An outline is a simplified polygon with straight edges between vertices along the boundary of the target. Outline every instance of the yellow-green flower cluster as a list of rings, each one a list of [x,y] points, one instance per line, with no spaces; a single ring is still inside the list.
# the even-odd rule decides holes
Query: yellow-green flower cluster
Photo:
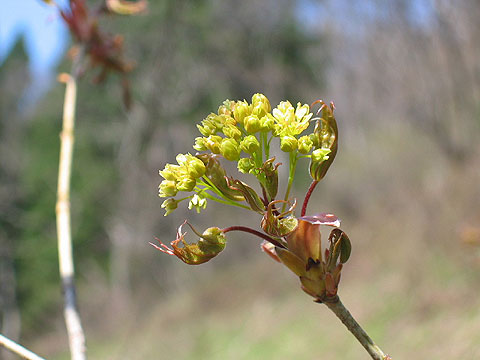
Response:
[[[268,133],[272,137],[280,137],[280,149],[286,152],[293,152],[297,151],[302,154],[309,154],[314,146],[313,134],[297,137],[308,128],[313,115],[308,105],[299,103],[295,109],[289,101],[282,101],[277,107],[272,110],[269,100],[265,95],[257,93],[252,96],[251,103],[244,101],[233,101],[227,100],[219,107],[218,112],[209,114],[197,127],[203,136],[196,138],[194,148],[198,151],[209,151],[215,154],[220,154],[226,159],[232,161],[239,161],[238,167],[241,172],[249,172],[256,167],[252,158],[258,158],[262,156],[262,146],[268,148],[271,138],[267,139]],[[241,158],[242,152],[250,156],[246,158]]]
[[[289,173],[287,190],[284,200],[288,200],[290,187],[294,176],[297,160],[302,157],[311,159],[310,173],[314,179],[322,177],[328,167],[327,160],[330,164],[335,154],[330,154],[336,137],[336,129],[329,125],[333,121],[333,109],[323,106],[322,118],[316,118],[316,126],[310,133],[306,133],[312,119],[309,105],[298,103],[295,108],[289,101],[283,101],[276,107],[272,109],[270,102],[265,95],[258,93],[252,96],[251,102],[225,100],[216,113],[211,113],[196,126],[202,136],[196,138],[193,148],[199,152],[206,152],[195,156],[188,154],[177,155],[177,165],[167,164],[160,174],[164,178],[159,187],[159,196],[169,198],[161,205],[166,211],[166,215],[176,209],[180,201],[190,198],[189,209],[194,209],[198,212],[206,207],[206,198],[243,207],[237,203],[245,200],[251,206],[239,189],[232,186],[233,182],[227,179],[226,173],[218,159],[219,155],[227,160],[236,162],[239,172],[254,174],[269,197],[264,201],[273,201],[278,191],[278,165],[274,165],[274,158],[269,156],[272,139],[277,138],[282,151],[289,153]],[[195,193],[179,200],[172,199],[180,191]]]
[[[195,187],[198,179],[204,175],[206,170],[204,163],[196,157],[190,154],[179,154],[176,158],[178,165],[166,164],[165,168],[159,172],[164,179],[159,186],[159,197],[172,197],[176,195],[178,191],[183,191],[187,192],[192,191]],[[173,210],[177,205],[170,201],[167,205],[167,200],[162,206],[164,208]]]

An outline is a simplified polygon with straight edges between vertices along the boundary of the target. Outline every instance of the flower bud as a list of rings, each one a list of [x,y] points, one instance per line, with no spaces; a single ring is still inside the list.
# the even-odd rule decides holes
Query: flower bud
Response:
[[[260,120],[261,129],[259,130],[262,132],[268,132],[274,129],[275,122],[274,119],[271,114],[267,114],[267,115],[262,117]]]
[[[206,139],[202,137],[198,137],[196,138],[195,139],[195,144],[193,147],[195,150],[200,151],[206,151],[207,149],[205,142]]]
[[[165,211],[164,217],[168,215],[175,210],[178,206],[178,200],[172,198],[168,198],[162,203],[161,208],[165,209],[166,213]]]
[[[233,105],[236,103],[227,99],[227,100],[224,101],[222,105],[219,106],[217,113],[220,115],[222,114],[230,116],[232,112],[231,110]]]
[[[254,135],[248,135],[242,140],[240,144],[241,148],[245,153],[252,154],[259,150],[260,148],[260,144],[257,139]]]
[[[175,181],[177,179],[179,166],[178,165],[166,164],[164,170],[158,172],[165,180]]]
[[[187,162],[188,174],[192,177],[196,179],[201,177],[205,174],[206,170],[204,163],[199,159],[196,157],[189,154],[188,154],[187,158],[188,158]]]
[[[189,176],[185,176],[181,178],[176,185],[178,191],[182,191],[189,192],[193,190],[195,188],[196,182],[195,178]]]
[[[237,122],[243,125],[245,117],[249,116],[251,113],[251,106],[245,101],[239,101],[235,104],[234,111],[234,117]]]
[[[215,135],[211,135],[205,140],[205,144],[208,149],[209,150],[213,153],[216,154],[220,154],[221,152],[220,146],[222,141],[222,138],[219,136]]]
[[[331,150],[329,149],[321,148],[313,151],[311,156],[312,162],[319,163],[320,163],[328,159],[329,158],[328,154],[330,154]]]
[[[217,115],[213,113],[211,113],[200,123],[203,125],[197,125],[197,127],[201,134],[207,137],[208,136],[213,135],[216,133],[217,129],[215,122],[215,117],[216,119]]]
[[[251,158],[242,158],[238,161],[237,166],[238,170],[243,173],[250,173],[250,172],[253,168],[254,170],[255,164]]]
[[[226,124],[222,129],[222,131],[227,137],[232,138],[238,141],[241,138],[242,134],[239,128],[234,125],[230,124]]]
[[[176,195],[178,191],[175,181],[169,180],[165,180],[160,183],[159,188],[159,196],[162,197],[169,197],[174,196]]]
[[[230,138],[226,138],[222,140],[220,148],[221,152],[221,153],[227,160],[231,161],[235,161],[239,159],[240,155],[240,149],[239,145],[236,140]]]
[[[253,112],[259,117],[263,117],[264,116],[271,111],[271,107],[270,103],[268,99],[265,95],[259,93],[255,93],[252,97]]]
[[[194,208],[197,212],[198,213],[200,213],[200,211],[206,208],[207,204],[207,199],[202,196],[196,193],[190,201],[188,207],[190,210]]]
[[[261,127],[261,124],[259,118],[255,115],[250,115],[244,119],[244,126],[246,130],[249,134],[252,134],[257,132],[260,131]]]
[[[303,154],[308,154],[311,150],[313,146],[313,143],[309,136],[303,136],[298,139],[298,151]]]
[[[298,143],[297,139],[293,136],[288,136],[288,135],[281,138],[280,145],[281,150],[285,152],[291,152],[297,149],[297,145]]]

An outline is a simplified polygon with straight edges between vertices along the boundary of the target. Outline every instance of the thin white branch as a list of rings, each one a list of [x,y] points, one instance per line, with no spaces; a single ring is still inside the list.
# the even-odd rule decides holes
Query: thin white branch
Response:
[[[45,360],[45,359],[37,355],[29,350],[9,339],[0,334],[0,345],[4,347],[14,353],[20,356],[25,359],[30,360]]]
[[[65,74],[61,74],[60,80],[66,82],[66,88],[64,104],[62,131],[60,135],[61,143],[58,180],[56,212],[57,218],[57,229],[59,260],[59,268],[61,277],[65,303],[64,312],[69,341],[71,356],[72,360],[86,360],[85,338],[77,308],[74,279],[74,267],[72,249],[70,218],[70,198],[69,200],[72,157],[73,153],[75,112],[76,100],[76,81],[75,77]]]

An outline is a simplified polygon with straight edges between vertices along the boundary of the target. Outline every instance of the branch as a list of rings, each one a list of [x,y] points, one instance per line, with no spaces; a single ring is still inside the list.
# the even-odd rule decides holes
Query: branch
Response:
[[[68,335],[71,357],[74,360],[86,360],[85,338],[77,306],[74,278],[74,266],[72,248],[70,218],[70,189],[71,169],[74,139],[74,129],[76,98],[76,76],[78,72],[78,67],[82,57],[82,52],[77,58],[72,73],[75,75],[62,74],[59,79],[65,82],[66,86],[63,115],[62,131],[60,135],[61,143],[58,180],[56,209],[59,262],[59,267],[64,297],[64,313]]]
[[[0,345],[4,347],[14,353],[20,356],[25,359],[30,360],[43,360],[45,359],[41,357],[32,352],[11,340],[7,338],[0,334]]]
[[[350,313],[344,306],[338,297],[334,297],[333,301],[324,301],[325,305],[337,316],[348,329],[357,339],[370,355],[374,360],[393,360],[389,355],[385,355],[382,350],[378,347],[368,335],[357,322]]]

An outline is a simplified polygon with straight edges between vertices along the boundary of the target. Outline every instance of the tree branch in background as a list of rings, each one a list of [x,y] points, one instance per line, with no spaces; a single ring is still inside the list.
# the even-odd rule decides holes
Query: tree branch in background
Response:
[[[60,135],[61,143],[58,180],[56,212],[57,220],[57,228],[59,263],[60,273],[64,298],[64,313],[68,335],[70,348],[72,359],[77,360],[86,360],[85,338],[77,306],[74,278],[74,266],[72,248],[70,218],[70,189],[71,169],[74,140],[74,128],[76,97],[76,77],[66,74],[61,74],[59,80],[66,83],[66,88],[63,113],[62,131]],[[75,74],[75,64],[73,73]]]
[[[18,344],[0,334],[0,345],[4,347],[14,353],[20,356],[25,359],[30,360],[44,360],[43,358],[39,356]]]

